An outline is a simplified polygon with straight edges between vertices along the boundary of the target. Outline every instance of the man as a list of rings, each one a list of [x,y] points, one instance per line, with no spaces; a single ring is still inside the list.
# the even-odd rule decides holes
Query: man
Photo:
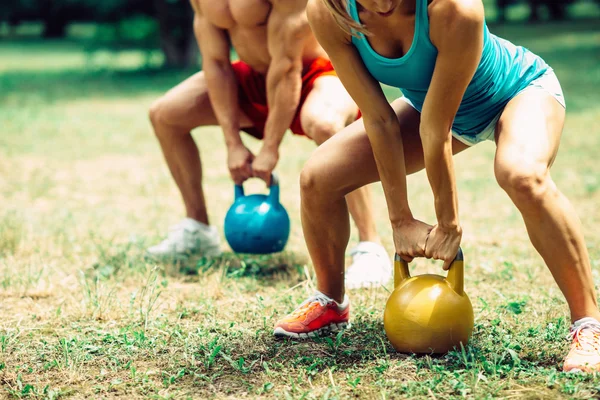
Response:
[[[152,256],[171,256],[199,253],[209,257],[220,254],[220,237],[216,228],[209,223],[202,183],[202,169],[198,149],[190,133],[193,128],[219,124],[225,136],[228,166],[233,182],[240,184],[250,177],[259,177],[269,185],[272,172],[279,159],[279,146],[288,127],[295,134],[307,136],[319,145],[359,117],[359,110],[338,79],[326,54],[312,34],[305,15],[306,0],[191,0],[195,12],[194,29],[203,59],[203,70],[172,89],[151,106],[150,119],[170,170],[183,198],[187,217],[172,229],[165,240],[147,250]],[[392,275],[390,259],[380,242],[372,216],[368,189],[364,188],[347,195],[347,204],[359,231],[360,242],[351,252],[353,263],[346,275],[346,285],[351,288],[380,285],[387,282]],[[255,156],[242,143],[240,130],[264,141],[260,152]],[[239,60],[231,63],[230,46],[236,50]]]

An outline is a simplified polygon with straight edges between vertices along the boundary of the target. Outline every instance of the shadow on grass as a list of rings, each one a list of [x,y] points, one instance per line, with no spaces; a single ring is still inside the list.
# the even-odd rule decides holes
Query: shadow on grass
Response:
[[[217,257],[210,257],[192,256],[180,259],[154,259],[146,256],[145,247],[137,243],[127,243],[121,244],[109,242],[105,243],[94,239],[93,244],[97,256],[95,262],[83,272],[90,277],[97,276],[101,279],[109,279],[123,273],[146,273],[151,266],[156,266],[165,273],[169,275],[182,277],[213,273],[218,271],[228,278],[255,278],[265,285],[283,280],[293,283],[306,279],[306,265],[308,261],[306,255],[292,252],[285,252],[261,255],[241,254],[226,252]]]
[[[303,371],[310,377],[332,370],[345,372],[351,374],[359,370],[368,375],[389,377],[389,373],[416,384],[424,380],[445,377],[461,380],[473,375],[502,380],[507,377],[531,374],[547,375],[559,373],[564,350],[556,343],[562,343],[563,335],[559,335],[554,343],[544,343],[538,338],[531,342],[526,328],[513,331],[512,343],[508,345],[496,337],[494,329],[488,326],[479,326],[475,331],[470,344],[441,355],[416,355],[396,352],[388,341],[380,319],[356,321],[350,330],[339,332],[338,335],[308,340],[274,339],[269,332],[257,339],[263,343],[249,345],[248,339],[231,338],[239,343],[227,343],[222,349],[229,359],[242,360],[249,366],[258,361],[268,365],[272,369]],[[236,364],[219,362],[220,366],[223,370],[239,377],[250,373],[252,367],[246,371],[240,370]],[[257,353],[256,348],[263,349]]]
[[[216,270],[222,269],[228,278],[245,277],[256,277],[266,281],[283,276],[302,276],[304,273],[304,269],[308,261],[306,255],[290,252],[260,255],[244,254],[239,254],[227,252],[218,257],[206,258],[200,258],[196,263],[188,263],[181,268],[181,272],[190,274],[205,273]]]
[[[361,371],[365,376],[380,377],[385,380],[390,373],[405,381],[413,381],[415,385],[425,380],[443,377],[464,380],[473,375],[502,380],[507,377],[533,373],[544,374],[558,373],[562,356],[554,349],[549,349],[548,354],[541,357],[527,354],[518,347],[527,345],[526,332],[514,332],[519,335],[513,339],[516,347],[502,347],[489,328],[481,329],[475,333],[471,344],[442,355],[419,355],[399,353],[394,350],[387,339],[381,320],[363,321],[358,320],[349,331],[340,331],[337,335],[305,340],[281,339],[273,338],[269,328],[260,334],[244,336],[232,336],[214,341],[219,344],[219,353],[215,355],[214,368],[223,374],[223,381],[248,377],[263,370],[280,372],[293,371],[295,375],[302,371],[309,379],[327,371],[334,371],[352,374]]]

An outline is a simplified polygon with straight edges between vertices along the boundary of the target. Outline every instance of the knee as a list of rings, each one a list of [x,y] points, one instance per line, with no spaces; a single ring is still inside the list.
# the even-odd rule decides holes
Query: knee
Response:
[[[328,193],[332,186],[327,184],[327,174],[322,173],[325,169],[325,165],[318,160],[312,158],[307,161],[300,174],[300,186],[302,201],[305,202],[309,202],[317,199],[318,197],[323,195],[330,196]]]
[[[552,192],[554,186],[549,174],[548,166],[542,163],[528,163],[522,160],[518,160],[506,165],[495,164],[495,175],[498,183],[502,189],[506,191],[509,196],[517,206],[538,205],[542,203],[548,194]]]
[[[168,119],[168,108],[166,99],[163,96],[152,103],[149,109],[149,119],[153,127],[157,128],[156,127],[165,123]]]
[[[336,134],[336,133],[344,128],[344,123],[341,121],[337,121],[333,119],[324,119],[322,118],[318,120],[313,120],[306,123],[305,131],[309,137],[315,141],[319,145],[323,143]]]
[[[307,162],[303,168],[300,175],[300,185],[301,195],[303,199],[310,198],[310,195],[318,191],[319,184],[320,184],[318,175],[317,170],[311,163]]]

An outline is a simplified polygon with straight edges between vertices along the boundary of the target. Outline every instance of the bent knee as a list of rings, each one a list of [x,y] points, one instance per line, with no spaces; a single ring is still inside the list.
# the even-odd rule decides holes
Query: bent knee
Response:
[[[159,98],[152,103],[149,109],[149,118],[154,128],[173,128],[178,131],[187,132],[210,121],[210,102],[207,93],[200,93],[190,97],[186,101],[168,93]]]
[[[302,195],[313,193],[318,190],[319,184],[320,184],[319,179],[320,180],[317,167],[312,165],[310,162],[307,162],[303,168],[300,175],[300,187]]]
[[[149,109],[149,119],[151,123],[154,127],[161,125],[167,124],[169,120],[169,109],[168,102],[164,96],[154,101],[151,105]]]
[[[340,131],[345,127],[344,121],[340,118],[339,120],[331,119],[312,119],[305,122],[303,128],[306,134],[319,145],[323,143]]]
[[[522,160],[516,161],[510,165],[502,165],[496,164],[495,169],[495,173],[496,179],[500,187],[507,192],[507,193],[515,203],[533,203],[538,204],[542,202],[548,194],[554,190],[555,186],[551,179],[548,166],[542,163],[528,163]]]
[[[300,175],[300,187],[302,196],[304,197],[308,195],[308,199],[313,198],[317,194],[321,195],[328,192],[328,196],[332,194],[333,185],[329,181],[330,174],[328,172],[327,163],[313,155],[305,164]]]

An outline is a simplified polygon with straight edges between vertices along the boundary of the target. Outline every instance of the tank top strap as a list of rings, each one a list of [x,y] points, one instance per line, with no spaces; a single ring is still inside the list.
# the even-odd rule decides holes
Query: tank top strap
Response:
[[[423,38],[429,38],[429,27],[428,4],[428,0],[417,0],[416,15],[416,19],[418,19],[418,25],[420,32],[418,33],[424,34]]]
[[[357,22],[359,22],[357,16],[358,14],[356,4],[356,0],[347,0],[346,3],[346,9],[351,18]]]

